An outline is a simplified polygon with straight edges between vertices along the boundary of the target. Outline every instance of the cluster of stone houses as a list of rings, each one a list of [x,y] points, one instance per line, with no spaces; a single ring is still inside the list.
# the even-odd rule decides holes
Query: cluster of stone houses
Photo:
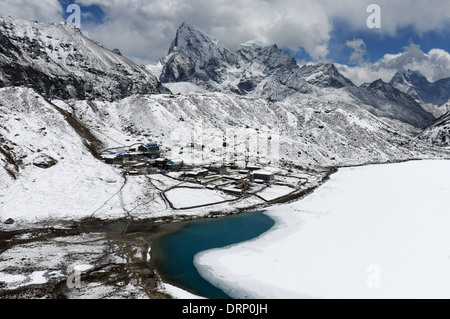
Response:
[[[153,171],[151,168],[162,170],[179,170],[185,165],[182,159],[169,159],[162,157],[160,145],[152,142],[150,143],[142,144],[136,147],[120,148],[103,152],[100,157],[105,163],[119,166],[124,169],[125,172],[129,174],[134,174],[145,173]]]
[[[168,171],[180,171],[179,178],[190,180],[204,184],[208,188],[212,187],[227,192],[237,195],[241,195],[257,184],[271,184],[275,179],[275,173],[270,171],[263,170],[260,166],[246,163],[246,168],[238,168],[234,163],[213,163],[200,167],[193,168],[185,167],[183,159],[169,159],[162,157],[160,145],[153,143],[147,143],[136,146],[125,148],[118,148],[101,154],[101,159],[109,164],[121,167],[124,173],[132,175],[138,174],[165,173]]]

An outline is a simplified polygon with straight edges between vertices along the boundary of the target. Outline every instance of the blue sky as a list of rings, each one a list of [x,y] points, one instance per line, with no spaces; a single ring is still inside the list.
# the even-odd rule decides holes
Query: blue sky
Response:
[[[330,55],[327,57],[336,62],[343,63],[347,63],[352,50],[344,44],[346,41],[354,39],[362,39],[365,44],[369,61],[375,62],[383,57],[386,53],[397,53],[402,51],[404,46],[408,46],[411,42],[420,45],[423,51],[427,52],[434,48],[439,48],[450,52],[450,31],[444,32],[441,30],[433,30],[420,34],[410,26],[406,27],[398,28],[395,35],[386,34],[376,29],[358,30],[352,29],[346,20],[342,20],[333,22],[333,29],[329,46],[330,48]]]
[[[16,0],[12,1],[0,1],[0,13],[5,13],[15,17],[46,22],[55,22],[67,19],[66,7],[74,2],[81,7],[81,29],[84,34],[112,49],[117,48],[125,55],[140,64],[153,64],[166,55],[178,27],[185,20],[217,38],[230,49],[235,50],[246,41],[256,39],[270,44],[274,43],[290,52],[300,63],[329,61],[336,64],[341,72],[356,82],[370,81],[379,78],[387,80],[400,68],[416,68],[432,80],[450,76],[450,0],[444,0],[246,0],[167,0]],[[367,6],[374,2],[380,6],[381,29],[368,29],[366,22],[368,17]]]

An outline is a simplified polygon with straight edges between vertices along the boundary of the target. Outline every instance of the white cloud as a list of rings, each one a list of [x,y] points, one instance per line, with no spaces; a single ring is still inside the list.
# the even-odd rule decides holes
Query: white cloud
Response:
[[[411,27],[416,30],[419,34],[434,30],[445,31],[450,25],[450,2],[447,0],[431,0],[427,1],[419,0],[353,0],[338,1],[318,0],[323,6],[327,14],[330,19],[338,18],[345,19],[353,28],[361,30],[367,28],[367,19],[370,14],[366,12],[367,6],[373,3],[379,5],[381,10],[381,28],[375,31],[384,34],[395,35],[400,28]]]
[[[376,80],[381,78],[384,82],[389,82],[393,76],[396,72],[396,70],[392,69],[375,68],[373,64],[360,65],[352,67],[344,64],[334,63],[337,69],[346,77],[351,80],[354,84],[359,86],[364,83],[370,83]]]
[[[429,81],[433,82],[442,78],[450,77],[450,53],[444,50],[435,48],[426,53],[421,50],[419,45],[412,43],[409,46],[405,47],[403,52],[395,54],[385,54],[381,60],[371,64],[366,62],[354,67],[338,64],[336,66],[345,76],[352,80],[355,84],[359,85],[365,82],[371,82],[379,78],[386,82],[390,81],[392,77],[397,71],[410,69],[420,71]]]
[[[106,14],[105,24],[83,26],[90,35],[108,47],[117,47],[126,55],[142,58],[146,56],[155,61],[166,55],[171,42],[175,36],[177,28],[183,21],[187,21],[219,39],[231,49],[236,49],[240,44],[253,39],[258,39],[268,43],[275,43],[282,47],[287,47],[294,51],[305,50],[315,59],[325,58],[328,53],[328,43],[332,27],[321,5],[312,0],[273,0],[269,1],[251,0],[246,1],[234,0],[193,0],[189,1],[179,0],[170,0],[166,1],[152,0],[147,1],[141,0],[78,0],[77,2],[84,5],[98,4]]]
[[[355,39],[350,41],[346,41],[345,45],[351,48],[353,51],[350,56],[349,61],[350,64],[360,64],[364,63],[366,55],[367,55],[366,45],[362,39]]]
[[[287,47],[294,51],[304,50],[315,60],[325,60],[329,52],[328,44],[334,19],[344,19],[356,30],[367,30],[366,20],[369,14],[366,9],[374,0],[350,0],[340,1],[318,0],[213,0],[165,0],[77,0],[78,3],[86,5],[97,4],[106,12],[105,24],[98,26],[85,26],[89,34],[108,47],[117,47],[126,55],[156,61],[165,55],[179,25],[185,20],[215,36],[231,49],[236,49],[240,44],[249,40],[256,39],[269,43],[275,43],[282,47]],[[416,0],[376,0],[381,9],[381,28],[372,32],[393,35],[401,28],[412,26],[417,32],[422,33],[432,30],[446,30],[450,25],[450,2],[446,0],[432,0],[428,1]],[[352,55],[352,62],[361,63],[364,56],[362,47]]]
[[[229,49],[235,49],[242,43],[255,38],[267,43],[275,43],[282,47],[287,47],[294,51],[304,50],[315,60],[326,60],[329,52],[328,46],[334,19],[345,19],[354,30],[367,30],[366,20],[369,14],[366,9],[374,0],[350,0],[340,1],[318,0],[169,0],[74,0],[77,4],[86,5],[98,4],[106,14],[101,24],[81,23],[83,32],[110,49],[117,48],[125,55],[141,63],[155,62],[166,55],[178,27],[183,21],[187,21],[220,39]],[[450,26],[450,2],[446,0],[376,0],[381,9],[381,28],[372,32],[394,35],[401,27],[412,26],[417,32],[422,33],[432,30],[447,30]],[[366,69],[371,76],[379,74],[385,77],[398,67],[408,64],[417,68],[424,68],[424,73],[431,79],[435,79],[448,73],[448,53],[438,49],[432,50],[426,54],[418,48],[411,47],[403,53],[388,55],[369,68],[367,64],[367,54],[364,41],[355,39],[345,44],[353,49],[349,61],[359,65],[352,68],[347,68],[347,73],[359,74],[359,78],[364,78],[360,70]],[[28,0],[0,0],[0,12],[14,17],[49,22],[61,21],[63,9],[57,0],[32,1]],[[82,12],[82,17],[86,17],[90,12]],[[430,70],[425,68],[430,65],[434,67]]]
[[[0,0],[0,14],[8,15],[14,18],[29,20],[34,21],[34,20],[42,22],[58,22],[63,21],[62,14],[63,11],[61,6],[57,0],[41,0],[37,1],[21,0]]]

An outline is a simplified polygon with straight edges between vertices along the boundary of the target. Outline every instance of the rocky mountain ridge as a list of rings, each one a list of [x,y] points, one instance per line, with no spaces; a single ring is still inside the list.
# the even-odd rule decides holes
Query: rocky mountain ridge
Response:
[[[413,99],[408,95],[396,89],[387,83],[381,84],[378,80],[366,87],[357,87],[337,70],[334,65],[326,63],[311,64],[299,66],[293,56],[274,45],[269,45],[256,41],[250,41],[240,46],[237,51],[233,52],[222,45],[220,41],[188,23],[183,23],[179,28],[166,57],[161,60],[162,67],[160,81],[164,83],[190,82],[212,92],[221,92],[266,99],[270,101],[281,101],[292,95],[299,94],[321,95],[324,88],[336,88],[348,92],[358,101],[362,107],[376,115],[401,121],[419,128],[424,128],[433,123],[435,119],[433,115],[425,110]]]
[[[48,98],[74,99],[105,99],[110,101],[126,97],[132,94],[155,94],[160,93],[162,88],[158,80],[146,70],[116,52],[112,52],[86,37],[70,23],[58,23],[48,24],[15,19],[5,16],[0,16],[0,87],[17,86],[25,86],[33,88]]]
[[[418,71],[411,70],[407,70],[400,70],[395,74],[389,83],[398,89],[410,95],[436,116],[439,117],[449,111],[450,111],[450,78],[443,78],[431,83],[425,76]]]

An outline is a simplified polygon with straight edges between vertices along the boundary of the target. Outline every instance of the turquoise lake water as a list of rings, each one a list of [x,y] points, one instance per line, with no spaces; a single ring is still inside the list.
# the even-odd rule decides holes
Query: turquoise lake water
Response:
[[[257,237],[271,228],[276,222],[259,210],[258,212],[238,214],[221,218],[209,219],[203,219],[189,223],[177,231],[162,237],[152,244],[152,259],[156,262],[159,273],[165,281],[175,284],[198,295],[212,299],[230,299],[230,296],[201,277],[193,263],[194,256],[199,252],[214,248],[219,248],[249,240]]]

